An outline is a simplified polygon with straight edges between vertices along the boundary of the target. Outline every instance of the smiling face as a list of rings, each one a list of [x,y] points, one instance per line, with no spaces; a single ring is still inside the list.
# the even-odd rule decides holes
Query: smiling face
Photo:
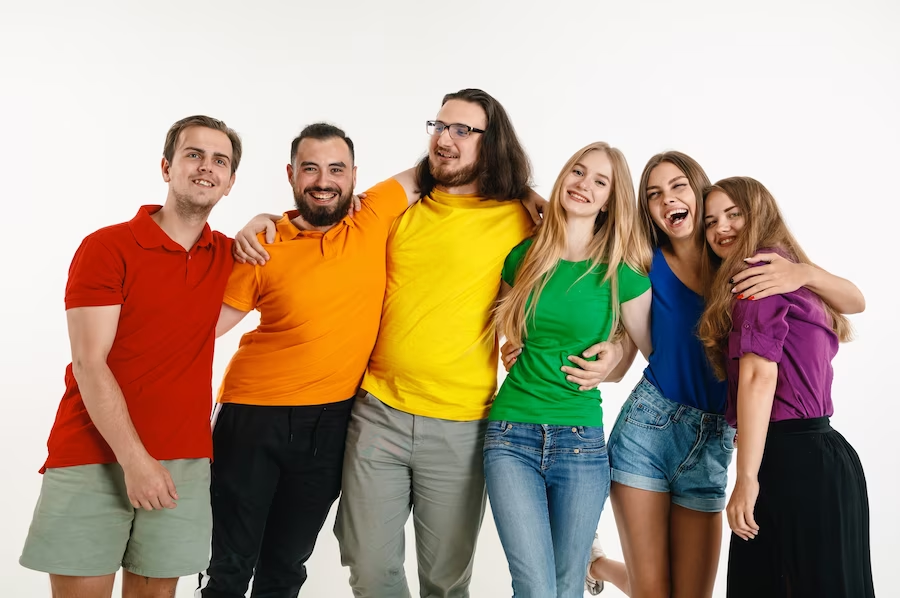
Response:
[[[296,205],[301,216],[309,225],[316,227],[330,227],[340,221],[348,212],[356,181],[356,170],[348,144],[341,137],[331,137],[326,139],[306,138],[301,140],[297,148],[294,165],[288,165],[288,176],[293,188]]]
[[[575,163],[570,171],[565,177],[561,186],[560,199],[561,207],[568,217],[584,217],[595,219],[600,211],[606,211],[613,183],[613,167],[607,152],[594,150],[586,153]]]
[[[705,203],[705,211],[704,220],[706,240],[713,252],[720,258],[725,259],[730,253],[733,247],[745,225],[745,218],[741,211],[728,195],[718,190],[713,190],[707,196]]]
[[[697,207],[696,197],[687,177],[679,168],[670,162],[663,161],[653,168],[649,176],[645,201],[647,201],[650,215],[657,227],[672,240],[689,239],[694,230],[695,214]]]
[[[449,126],[439,134],[431,135],[429,146],[429,165],[431,174],[437,184],[446,189],[461,187],[475,183],[478,176],[479,151],[482,133],[470,133],[465,139],[451,138]],[[449,100],[442,107],[436,119],[446,124],[461,124],[483,130],[487,128],[487,116],[479,104],[460,100]]]
[[[224,132],[200,126],[192,126],[185,129],[180,134],[170,162],[163,157],[162,166],[163,179],[169,184],[169,192],[175,199],[177,209],[180,213],[206,215],[224,195],[228,195],[236,177],[232,172],[232,142]]]

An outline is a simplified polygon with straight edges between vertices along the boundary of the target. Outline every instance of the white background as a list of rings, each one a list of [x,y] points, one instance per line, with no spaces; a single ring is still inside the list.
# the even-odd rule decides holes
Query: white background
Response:
[[[772,190],[807,252],[821,265],[856,282],[868,298],[867,312],[853,318],[859,340],[844,347],[836,360],[834,424],[858,450],[869,479],[874,580],[880,596],[899,596],[894,579],[898,552],[895,372],[896,306],[888,288],[897,284],[891,241],[896,236],[900,77],[900,9],[894,0],[740,2],[527,2],[523,1],[253,2],[3,1],[0,10],[0,180],[4,273],[0,281],[2,352],[0,367],[2,486],[0,502],[0,596],[49,596],[47,577],[16,564],[38,492],[46,439],[63,389],[63,371],[69,360],[63,300],[67,268],[79,241],[94,229],[131,218],[141,203],[162,203],[167,190],[158,171],[165,131],[176,119],[201,112],[224,120],[243,134],[245,153],[232,194],[212,212],[211,225],[231,235],[254,213],[288,210],[292,199],[284,174],[291,139],[306,124],[323,118],[342,126],[357,143],[360,190],[411,165],[427,147],[423,121],[436,115],[443,94],[465,87],[482,87],[504,103],[533,161],[538,191],[547,194],[562,163],[579,147],[600,139],[623,149],[636,179],[652,153],[679,148],[699,160],[713,180],[732,175],[754,175]],[[304,596],[351,596],[328,519],[310,563]],[[506,560],[488,514],[476,555],[472,596],[510,596]],[[641,372],[637,362],[623,383],[603,389],[608,426]],[[214,381],[216,386],[242,332],[256,325],[250,318],[218,343]],[[621,555],[609,505],[600,524],[608,553]],[[410,548],[406,570],[416,595],[415,552]],[[724,550],[715,596],[724,596]],[[192,579],[181,583],[178,597],[192,596]]]

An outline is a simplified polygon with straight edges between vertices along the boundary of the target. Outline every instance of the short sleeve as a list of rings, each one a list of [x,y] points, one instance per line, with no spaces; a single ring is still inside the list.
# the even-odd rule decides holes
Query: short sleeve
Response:
[[[125,267],[124,256],[110,248],[95,234],[85,238],[76,252],[70,265],[65,294],[66,309],[82,307],[120,305],[124,303],[124,289]]]
[[[385,224],[389,228],[395,219],[406,210],[409,205],[405,189],[399,182],[392,178],[377,184],[366,191],[366,197],[362,201],[362,210],[370,210],[378,220]]]
[[[509,285],[513,287],[518,268],[528,249],[532,243],[532,239],[527,239],[512,249],[506,258],[501,273],[501,279]]]
[[[788,315],[790,303],[783,295],[776,295],[757,300],[734,300],[732,310],[733,327],[729,337],[727,355],[728,359],[738,359],[749,352],[776,363],[780,362],[783,354],[783,346],[789,330]]]
[[[235,263],[228,281],[223,299],[224,303],[240,311],[248,312],[255,309],[259,300],[259,287],[258,274],[259,266],[243,263]]]
[[[619,302],[624,303],[636,298],[646,292],[651,287],[650,278],[634,270],[626,264],[623,263],[619,265],[617,274],[618,286]]]

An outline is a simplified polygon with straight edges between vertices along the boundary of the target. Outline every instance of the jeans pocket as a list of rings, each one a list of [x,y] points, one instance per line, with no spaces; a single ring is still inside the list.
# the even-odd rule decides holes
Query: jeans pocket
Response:
[[[734,442],[736,434],[736,430],[729,425],[725,425],[721,435],[721,446],[724,451],[729,454],[735,450],[735,446]]]
[[[668,414],[663,412],[650,403],[640,398],[635,398],[625,418],[628,423],[645,428],[651,428],[655,430],[663,430],[667,428],[672,421]]]

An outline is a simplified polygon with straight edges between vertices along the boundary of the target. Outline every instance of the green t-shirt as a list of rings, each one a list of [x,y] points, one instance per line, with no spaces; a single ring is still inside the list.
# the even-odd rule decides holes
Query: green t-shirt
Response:
[[[578,355],[591,346],[608,338],[612,321],[610,281],[603,281],[607,271],[606,265],[598,265],[590,274],[583,276],[590,266],[590,261],[573,262],[561,260],[542,291],[533,317],[526,321],[527,333],[523,350],[504,381],[491,408],[489,420],[552,425],[602,426],[601,394],[598,388],[580,392],[577,384],[568,381],[561,367],[574,364],[566,358],[570,355]],[[624,303],[641,295],[650,288],[650,280],[622,263],[617,272],[619,302]],[[516,272],[533,240],[528,238],[512,250],[506,259],[501,278],[513,287]]]

